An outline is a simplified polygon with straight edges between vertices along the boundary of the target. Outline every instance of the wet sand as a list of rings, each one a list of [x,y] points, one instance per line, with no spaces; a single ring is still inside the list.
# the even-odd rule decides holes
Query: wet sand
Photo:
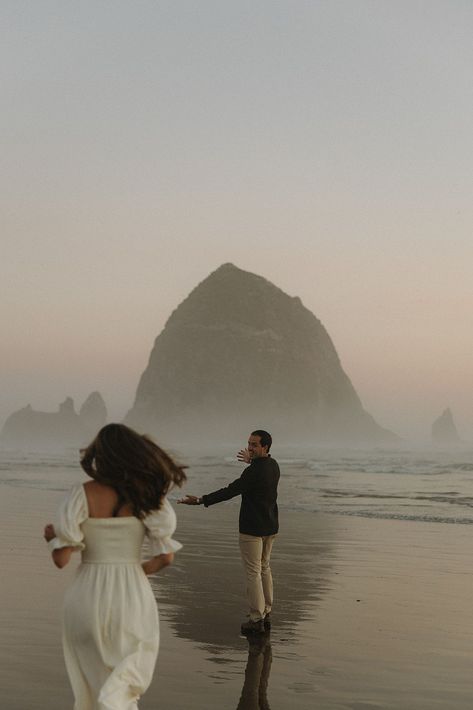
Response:
[[[273,631],[258,644],[251,644],[238,633],[245,607],[243,578],[237,543],[238,504],[234,501],[208,509],[177,506],[179,525],[176,536],[185,546],[174,566],[153,580],[161,616],[161,649],[153,684],[140,703],[141,710],[207,710],[214,707],[223,710],[314,710],[432,709],[465,710],[471,707],[471,668],[473,657],[472,599],[472,526],[378,520],[281,511],[281,531],[274,549],[275,606]],[[75,563],[62,571],[54,569],[41,536],[43,523],[50,520],[60,493],[3,486],[0,507],[2,516],[0,624],[1,628],[0,673],[1,707],[10,710],[65,710],[73,707],[60,646],[60,609],[64,591],[74,572]]]

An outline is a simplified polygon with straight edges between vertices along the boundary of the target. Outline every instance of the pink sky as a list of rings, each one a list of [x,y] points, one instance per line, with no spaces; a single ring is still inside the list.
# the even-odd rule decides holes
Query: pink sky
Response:
[[[6,36],[2,45],[7,110],[1,118],[6,139],[1,196],[3,218],[1,272],[1,419],[28,402],[38,409],[52,410],[69,394],[79,406],[92,389],[101,390],[113,418],[121,418],[129,407],[154,341],[172,310],[198,282],[225,261],[262,275],[289,293],[297,296],[323,321],[364,404],[380,423],[406,436],[428,437],[432,420],[450,405],[463,438],[473,441],[473,290],[471,90],[473,7],[463,2],[423,2],[227,3],[64,4],[47,0],[43,3],[5,3],[1,9]]]

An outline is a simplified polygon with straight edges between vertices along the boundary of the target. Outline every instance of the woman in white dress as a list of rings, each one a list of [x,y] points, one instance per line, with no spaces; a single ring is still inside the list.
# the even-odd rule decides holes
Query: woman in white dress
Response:
[[[165,495],[172,485],[182,485],[186,478],[183,469],[150,439],[121,424],[110,424],[101,429],[94,441],[82,453],[81,465],[92,480],[74,486],[60,505],[56,522],[45,527],[44,536],[50,546],[54,563],[62,569],[69,561],[74,550],[80,550],[82,558],[74,580],[65,597],[63,623],[63,641],[65,660],[75,700],[74,710],[136,710],[139,697],[148,687],[151,681],[159,648],[159,625],[156,601],[146,575],[153,574],[171,563],[174,553],[182,546],[171,538],[176,526],[176,516]],[[141,549],[145,537],[148,538],[151,558],[141,563]]]

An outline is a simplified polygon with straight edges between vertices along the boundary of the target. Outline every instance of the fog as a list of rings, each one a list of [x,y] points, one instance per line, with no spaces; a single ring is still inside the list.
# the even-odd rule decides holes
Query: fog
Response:
[[[78,407],[94,389],[102,394],[111,420],[123,420],[132,405],[155,340],[170,315],[197,283],[226,261],[262,276],[296,297],[323,323],[363,406],[378,423],[409,441],[429,442],[432,422],[450,406],[461,440],[473,441],[473,348],[471,266],[473,262],[471,180],[471,86],[473,6],[462,2],[422,2],[320,2],[164,3],[69,3],[2,2],[1,15],[4,110],[0,119],[5,140],[0,200],[2,209],[0,394],[0,426],[11,413],[31,404],[34,410],[52,412],[70,395]],[[229,440],[236,426],[229,421]]]

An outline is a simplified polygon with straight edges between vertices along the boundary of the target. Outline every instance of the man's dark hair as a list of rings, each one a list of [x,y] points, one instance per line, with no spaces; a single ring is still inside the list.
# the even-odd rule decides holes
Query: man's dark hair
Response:
[[[251,433],[252,436],[259,436],[260,438],[261,446],[266,447],[267,447],[267,449],[268,453],[270,449],[272,444],[272,439],[271,434],[264,430],[256,430],[252,432]]]

